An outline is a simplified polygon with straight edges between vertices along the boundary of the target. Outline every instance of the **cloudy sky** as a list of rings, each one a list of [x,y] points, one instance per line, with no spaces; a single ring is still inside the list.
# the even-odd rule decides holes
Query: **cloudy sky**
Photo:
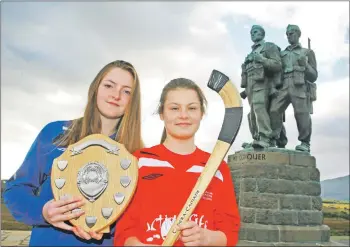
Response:
[[[252,44],[249,33],[252,24],[264,25],[266,33],[265,40],[274,42],[283,49],[288,45],[285,34],[287,24],[298,24],[302,32],[301,43],[306,48],[308,36],[317,59],[319,75],[318,84],[318,99],[314,104],[312,146],[312,153],[316,158],[322,180],[349,174],[349,2],[296,2],[243,3],[237,2],[176,2],[168,3],[154,2],[130,3],[124,2],[46,3],[2,2],[1,8],[1,179],[7,179],[19,168],[31,144],[43,126],[52,121],[72,119],[81,116],[86,103],[88,86],[101,68],[110,61],[122,59],[133,63],[140,75],[142,95],[142,120],[143,136],[147,146],[158,144],[161,136],[162,124],[155,112],[162,87],[170,80],[177,77],[187,77],[197,82],[203,89],[209,101],[209,107],[195,141],[199,147],[210,152],[214,146],[221,128],[224,114],[224,106],[219,95],[206,87],[211,71],[217,69],[229,76],[238,88],[240,84],[240,65],[249,51]],[[246,115],[249,111],[248,103],[244,101],[244,117],[240,131],[229,153],[240,150],[242,142],[251,140]],[[287,109],[286,126],[289,139],[288,148],[294,149],[298,135],[292,105]]]

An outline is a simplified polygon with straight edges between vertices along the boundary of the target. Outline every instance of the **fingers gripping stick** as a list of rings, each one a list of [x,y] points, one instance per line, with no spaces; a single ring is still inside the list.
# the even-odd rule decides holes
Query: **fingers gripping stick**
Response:
[[[221,97],[225,106],[225,116],[219,136],[213,151],[207,163],[191,193],[180,213],[176,219],[175,223],[173,224],[162,245],[165,246],[172,246],[178,237],[180,232],[175,230],[175,226],[179,225],[187,221],[197,205],[204,192],[207,188],[221,163],[235,139],[239,131],[241,124],[243,112],[241,97],[237,89],[227,76],[217,70],[213,70],[208,82],[207,86],[218,93]]]

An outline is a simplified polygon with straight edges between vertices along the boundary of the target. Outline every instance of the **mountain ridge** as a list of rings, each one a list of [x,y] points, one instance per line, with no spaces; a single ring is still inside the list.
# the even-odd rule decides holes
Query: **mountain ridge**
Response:
[[[328,199],[344,201],[350,201],[349,191],[349,187],[350,175],[345,175],[347,176],[336,177],[338,178],[327,179],[320,182],[321,184],[321,195],[322,199]]]

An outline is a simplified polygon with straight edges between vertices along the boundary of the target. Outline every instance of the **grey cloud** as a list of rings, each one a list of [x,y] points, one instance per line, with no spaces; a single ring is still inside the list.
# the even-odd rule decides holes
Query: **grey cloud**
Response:
[[[164,58],[161,54],[161,48],[173,45],[181,41],[188,31],[186,27],[186,17],[194,4],[130,3],[121,2],[100,4],[96,3],[25,3],[7,4],[2,16],[3,40],[1,45],[2,59],[2,103],[3,129],[8,130],[3,133],[3,141],[16,141],[20,142],[27,131],[21,124],[25,122],[40,129],[53,119],[68,119],[79,116],[83,112],[88,86],[101,67],[111,60],[120,59],[138,61],[135,66],[146,69],[141,69],[142,78],[156,74]],[[45,95],[54,94],[59,90],[82,96],[84,102],[78,105],[68,106],[52,104],[45,99]],[[145,92],[152,92],[151,88],[146,88]],[[171,60],[168,66],[171,71]],[[153,63],[159,67],[154,69]],[[154,72],[148,73],[152,68]]]
[[[1,48],[2,58],[1,62],[2,102],[3,131],[2,142],[12,140],[21,142],[21,136],[28,132],[21,124],[25,122],[39,129],[53,119],[67,119],[79,116],[85,104],[88,87],[100,68],[112,60],[123,59],[133,63],[140,74],[144,107],[143,121],[153,113],[162,87],[166,82],[176,76],[188,77],[198,82],[205,91],[210,106],[213,101],[220,100],[217,94],[206,88],[206,84],[212,69],[218,69],[229,76],[238,87],[240,80],[238,73],[240,65],[250,46],[249,30],[237,30],[235,38],[231,33],[208,36],[198,36],[191,34],[189,29],[191,13],[198,3],[163,3],[159,2],[145,3],[112,2],[96,3],[75,3],[71,2],[59,3],[44,3],[5,3],[2,9],[2,37]],[[336,124],[325,119],[321,119],[314,123],[314,134],[312,148],[322,169],[327,169],[332,156],[344,156],[346,152],[348,137],[344,135],[348,118]],[[59,90],[82,96],[82,102],[77,105],[69,106],[58,105],[48,102],[45,98],[45,94],[53,94]],[[223,121],[215,115],[207,115],[207,120],[214,123],[209,128],[215,128],[214,132],[206,133],[213,142],[206,143],[199,139],[200,146],[210,152]],[[249,109],[246,108],[241,130],[230,152],[241,149],[242,142],[251,140],[246,118]],[[288,119],[287,132],[290,139],[289,148],[293,149],[297,142],[297,134],[294,119]],[[178,58],[189,54],[180,49],[187,49],[195,54],[196,59],[183,62]],[[341,159],[338,166],[344,170],[348,165],[348,160]],[[230,18],[223,23],[229,25]],[[321,139],[327,136],[331,139]]]
[[[29,49],[35,49],[38,56],[46,57],[50,63],[54,65],[56,69],[62,73],[74,74],[74,71],[80,71],[85,67],[90,68],[102,63],[106,63],[105,56],[112,60],[129,56],[129,52],[134,53],[146,48],[150,50],[159,50],[180,41],[186,36],[188,31],[186,27],[187,18],[194,4],[178,3],[129,3],[123,2],[113,3],[109,2],[99,3],[69,3],[55,4],[54,8],[49,8],[44,4],[32,3],[38,8],[29,8],[27,12],[18,10],[22,15],[17,16],[17,20],[7,22],[5,17],[3,37],[6,37],[5,41],[14,46],[21,46],[28,52],[34,52]],[[12,8],[13,16],[17,12]],[[19,6],[11,5],[17,10]],[[16,29],[21,29],[20,32],[15,32]],[[37,9],[42,9],[39,14]],[[148,61],[153,57],[148,56]]]
[[[78,84],[85,85],[91,81],[101,67],[112,60],[123,59],[133,62],[136,68],[143,68],[138,72],[144,77],[158,75],[159,69],[166,75],[175,70],[181,71],[188,76],[196,74],[202,68],[180,64],[175,64],[173,58],[163,52],[167,49],[177,49],[178,43],[187,43],[201,58],[208,57],[218,60],[224,58],[227,53],[226,48],[220,44],[220,40],[199,40],[190,36],[188,28],[188,16],[196,3],[132,3],[121,2],[117,3],[63,3],[50,5],[35,3],[29,4],[22,3],[27,7],[26,11],[18,5],[8,5],[7,10],[9,14],[5,15],[3,24],[4,30],[3,34],[4,40],[2,44],[3,60],[3,82],[5,86],[12,85],[11,81],[16,76],[16,84],[23,89],[34,92],[40,89],[48,87],[48,83],[55,83],[55,87],[69,86]],[[202,79],[207,80],[206,74]]]
[[[349,116],[340,117],[334,118],[333,119],[330,115],[328,119],[320,119],[320,121],[313,121],[313,136],[322,138],[325,137],[341,138],[343,139],[347,137],[348,139],[349,135]]]

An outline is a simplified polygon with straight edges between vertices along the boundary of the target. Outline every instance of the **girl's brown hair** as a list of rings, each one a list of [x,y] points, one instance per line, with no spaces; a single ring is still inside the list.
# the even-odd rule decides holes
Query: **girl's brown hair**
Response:
[[[165,103],[168,92],[174,90],[182,88],[183,89],[190,89],[196,91],[197,94],[200,101],[201,110],[203,114],[205,113],[207,105],[207,100],[201,89],[196,83],[191,80],[184,78],[178,78],[172,80],[167,84],[165,86],[162,91],[157,111],[158,114],[163,114],[164,110],[164,103]],[[160,143],[162,143],[165,141],[166,137],[167,136],[165,127],[164,126],[163,132]]]
[[[123,116],[116,129],[117,133],[115,140],[125,146],[130,153],[132,153],[137,150],[144,147],[141,135],[141,121],[140,84],[138,75],[132,64],[121,60],[117,60],[108,64],[101,69],[92,82],[89,88],[88,95],[88,102],[85,109],[83,117],[73,120],[67,131],[55,141],[56,145],[67,147],[67,146],[75,143],[85,137],[92,134],[96,134],[101,132],[101,121],[96,99],[97,97],[97,92],[100,84],[105,75],[113,68],[120,68],[130,73],[134,79],[132,89],[130,102],[127,107]]]

